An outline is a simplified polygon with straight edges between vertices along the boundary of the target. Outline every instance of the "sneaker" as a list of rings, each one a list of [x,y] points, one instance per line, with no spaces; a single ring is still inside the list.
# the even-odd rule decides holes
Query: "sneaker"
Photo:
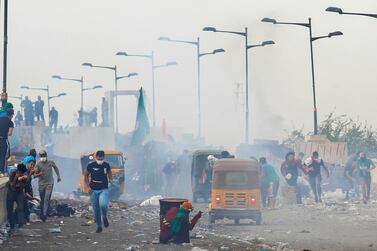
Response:
[[[102,231],[102,227],[97,227],[96,233],[101,233]]]
[[[104,226],[105,227],[107,228],[109,226],[109,222],[107,218],[105,217],[103,218]]]
[[[41,216],[40,219],[44,222],[46,222],[47,218],[46,216]]]

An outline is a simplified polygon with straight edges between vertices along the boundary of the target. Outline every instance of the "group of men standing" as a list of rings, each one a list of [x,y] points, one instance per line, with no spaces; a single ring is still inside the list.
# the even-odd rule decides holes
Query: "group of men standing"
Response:
[[[26,95],[23,101],[22,99],[21,106],[24,110],[24,118],[25,124],[26,126],[30,126],[34,125],[34,119],[35,117],[37,121],[45,121],[44,114],[44,102],[41,98],[41,96],[38,96],[37,100],[33,103],[28,97]]]
[[[25,126],[33,126],[35,121],[45,121],[44,110],[44,102],[41,98],[41,96],[38,96],[37,101],[33,102],[27,97],[26,95],[23,101],[22,99],[21,106],[24,110],[24,116],[22,115],[20,111],[18,111],[15,117],[15,122],[16,126],[20,126],[23,121],[24,121]],[[49,112],[49,126],[55,130],[56,131],[58,124],[58,111],[53,106]]]

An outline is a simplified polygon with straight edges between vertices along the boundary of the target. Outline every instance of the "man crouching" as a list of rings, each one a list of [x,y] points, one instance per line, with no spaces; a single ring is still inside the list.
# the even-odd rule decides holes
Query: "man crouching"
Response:
[[[166,243],[171,240],[175,243],[178,244],[186,243],[190,243],[190,238],[189,233],[194,227],[199,219],[202,215],[201,211],[198,212],[190,222],[189,217],[190,212],[193,210],[192,203],[188,202],[184,202],[180,208],[173,207],[169,209],[161,223],[160,239],[160,243]]]

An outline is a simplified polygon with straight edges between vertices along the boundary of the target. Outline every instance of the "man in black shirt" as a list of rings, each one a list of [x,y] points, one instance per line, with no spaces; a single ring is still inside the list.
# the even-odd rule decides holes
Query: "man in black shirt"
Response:
[[[50,128],[53,128],[56,133],[58,122],[58,111],[54,108],[56,107],[52,107],[51,111],[49,113],[50,122],[49,124]]]
[[[29,100],[28,96],[25,96],[25,98],[21,103],[21,107],[25,108],[24,109],[24,113],[25,125],[28,126],[33,126],[34,124],[34,114],[33,103]]]
[[[0,118],[0,170],[1,174],[3,174],[7,173],[7,160],[9,148],[8,136],[11,136],[13,132],[14,126],[13,122],[11,121],[13,117],[14,113],[14,110],[8,107],[6,116]]]
[[[96,232],[98,233],[102,232],[102,227],[101,212],[103,221],[105,227],[109,226],[107,215],[109,199],[108,188],[108,183],[112,181],[112,174],[110,165],[104,161],[105,155],[104,151],[96,151],[96,161],[88,164],[87,168],[84,173],[85,177],[85,182],[90,188],[90,196],[94,212],[97,228]]]
[[[315,203],[322,202],[321,196],[322,192],[321,185],[322,181],[321,170],[321,166],[325,169],[327,177],[329,177],[329,171],[325,165],[324,162],[319,156],[318,152],[313,152],[312,157],[308,160],[305,161],[305,165],[308,167],[308,171],[309,181],[311,188],[315,197]]]
[[[44,102],[41,98],[41,96],[38,96],[38,100],[36,101],[34,105],[35,109],[34,108],[35,112],[35,115],[38,121],[42,120],[43,122],[44,120],[44,114],[43,110],[44,106]]]

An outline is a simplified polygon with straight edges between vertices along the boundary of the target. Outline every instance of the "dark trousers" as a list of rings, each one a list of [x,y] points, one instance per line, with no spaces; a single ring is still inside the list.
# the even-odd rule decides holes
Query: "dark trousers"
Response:
[[[300,188],[298,184],[297,183],[298,176],[293,176],[292,178],[288,180],[286,179],[287,184],[292,187],[295,187],[296,197],[296,203],[298,204],[302,204],[302,198]]]
[[[43,120],[42,121],[46,120],[44,119],[44,115],[43,111],[38,111],[37,113],[36,111],[36,115],[37,121]]]
[[[53,185],[51,184],[47,184],[49,185],[42,185],[39,186],[40,200],[40,206],[41,210],[40,213],[40,217],[42,220],[46,218],[48,215],[48,211],[50,203],[50,201],[53,189]]]
[[[9,143],[7,139],[1,138],[0,139],[0,172],[2,173],[6,173],[7,171],[7,159],[9,147]]]
[[[362,188],[363,198],[364,201],[368,201],[370,199],[371,181],[371,175],[369,174],[367,174],[363,176],[360,176],[361,184]]]
[[[56,132],[57,126],[57,120],[53,119],[51,119],[50,122],[50,128],[53,128]]]
[[[34,115],[33,111],[27,111],[23,112],[25,113],[25,125],[28,126],[33,126],[34,124]]]
[[[309,182],[313,193],[315,198],[315,202],[317,203],[321,201],[321,197],[322,191],[321,187],[322,179],[321,175],[316,175],[314,176],[309,176]]]
[[[11,229],[14,229],[15,224],[14,219],[14,202],[18,203],[17,204],[17,211],[16,209],[17,220],[19,227],[22,227],[24,220],[24,208],[25,196],[23,191],[21,190],[13,190],[9,188],[7,192],[6,202],[7,214],[8,219],[10,226]]]

